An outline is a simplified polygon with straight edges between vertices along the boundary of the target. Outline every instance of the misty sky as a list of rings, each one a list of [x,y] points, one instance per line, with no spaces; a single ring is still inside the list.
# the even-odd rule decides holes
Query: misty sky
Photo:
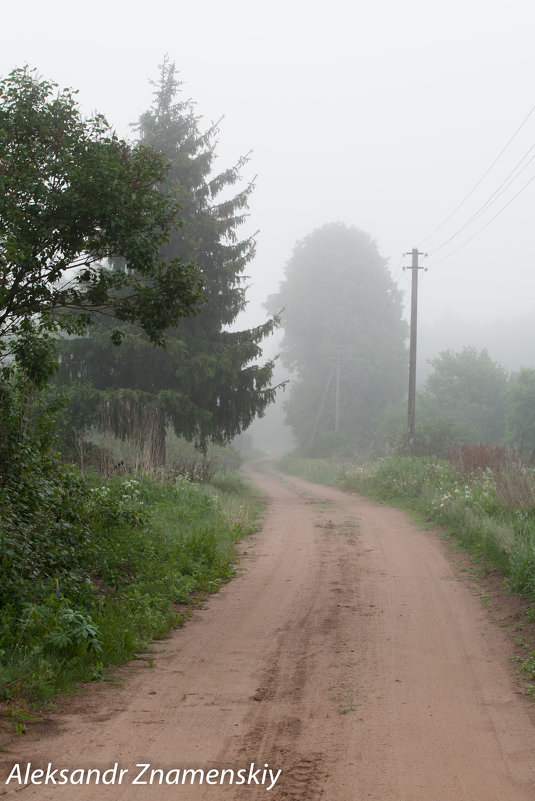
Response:
[[[476,213],[535,142],[535,111],[480,187],[442,229],[425,239],[471,190],[535,104],[534,65],[535,5],[532,0],[372,0],[353,2],[210,0],[203,2],[102,2],[78,4],[62,0],[28,1],[2,7],[1,74],[28,63],[48,79],[78,89],[83,111],[102,111],[122,136],[132,136],[129,126],[151,102],[150,80],[166,52],[176,62],[187,95],[194,99],[207,124],[224,115],[218,149],[222,169],[250,150],[254,151],[243,178],[257,177],[248,231],[260,230],[257,259],[249,271],[252,278],[248,323],[263,320],[262,300],[276,289],[295,242],[323,223],[341,220],[371,234],[402,289],[409,290],[409,274],[401,272],[401,253],[417,246],[431,253],[421,285],[420,320],[441,347],[482,344],[488,333],[490,354],[499,359],[500,331],[510,331],[522,319],[521,362],[530,360],[530,321],[535,315],[535,180],[474,240],[452,257],[439,262],[496,214],[535,173],[535,160],[490,208],[448,245],[432,253]],[[474,342],[458,342],[459,332],[471,328]],[[420,340],[421,353],[429,355],[429,346]]]

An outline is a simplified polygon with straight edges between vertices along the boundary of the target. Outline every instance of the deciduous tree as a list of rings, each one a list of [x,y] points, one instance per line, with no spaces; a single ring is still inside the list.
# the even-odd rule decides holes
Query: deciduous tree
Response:
[[[341,223],[332,223],[315,230],[296,245],[278,293],[270,298],[269,309],[285,308],[283,318],[284,334],[281,353],[282,360],[295,374],[286,408],[288,421],[302,447],[310,445],[313,432],[330,447],[355,446],[373,440],[376,421],[387,405],[404,395],[407,380],[406,325],[402,318],[401,294],[395,287],[384,259],[379,255],[376,245],[366,233]],[[339,359],[339,431],[335,435],[336,371],[333,359]]]
[[[170,230],[178,224],[178,208],[175,198],[156,191],[155,184],[164,180],[167,169],[159,153],[142,144],[133,148],[115,135],[101,115],[88,120],[82,118],[73,92],[39,79],[33,71],[19,68],[0,82],[0,357],[13,356],[38,383],[44,381],[52,369],[51,334],[60,331],[77,333],[98,319],[140,325],[152,342],[162,344],[164,330],[197,310],[204,285],[198,269],[187,260],[171,257],[163,260],[160,253]],[[122,258],[122,269],[111,270],[104,262],[113,256]],[[114,337],[117,342],[121,335],[114,325]]]
[[[525,450],[535,450],[535,368],[522,368],[511,380],[508,396],[508,407],[506,423],[507,440],[510,445]]]
[[[471,347],[466,347],[461,352],[445,351],[432,361],[433,371],[427,379],[421,399],[421,414],[427,420],[441,420],[449,421],[464,431],[467,439],[484,442],[501,442],[504,436],[507,399],[508,374],[504,368],[493,361],[486,350],[479,351]]]

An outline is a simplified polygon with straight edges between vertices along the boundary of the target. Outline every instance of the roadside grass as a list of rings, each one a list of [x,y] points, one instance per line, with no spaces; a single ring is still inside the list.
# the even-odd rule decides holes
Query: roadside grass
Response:
[[[103,481],[94,477],[86,479],[84,507],[89,531],[70,568],[56,568],[52,553],[38,580],[29,575],[19,583],[0,612],[0,697],[8,711],[5,724],[23,731],[25,710],[42,707],[59,692],[72,692],[76,683],[104,679],[107,671],[149,648],[152,639],[164,637],[187,617],[187,608],[231,579],[236,569],[235,542],[255,530],[258,506],[248,485],[238,474],[228,470],[214,477],[214,485],[201,485],[180,475],[173,483],[146,476],[130,476]]]
[[[376,499],[392,503],[422,515],[427,521],[445,525],[461,545],[500,569],[510,589],[535,599],[535,469],[509,459],[488,467],[481,462],[467,470],[463,465],[427,458],[396,457],[378,460],[368,465],[311,459],[291,454],[282,460],[279,467],[286,472],[325,484],[332,484],[365,494]]]
[[[463,547],[497,567],[503,574],[510,589],[535,599],[535,470],[522,465],[510,463],[499,468],[478,468],[467,473],[450,463],[428,459],[398,457],[379,461],[368,467],[346,466],[340,477],[341,486],[367,494],[380,500],[388,501],[425,515],[426,519],[447,527]]]
[[[497,567],[504,578],[504,584],[511,592],[520,593],[535,602],[535,470],[512,458],[503,460],[500,464],[485,465],[484,461],[467,469],[463,464],[415,458],[399,457],[380,461],[368,467],[346,466],[340,477],[342,486],[397,505],[424,515],[427,520],[445,526],[459,545],[485,564]],[[535,649],[519,657],[520,670],[535,681]],[[530,611],[535,615],[535,607],[526,613],[528,619]]]
[[[337,485],[339,477],[337,471],[333,464],[327,460],[302,457],[295,453],[291,453],[283,457],[278,463],[278,468],[288,474],[296,476],[315,483],[321,483],[331,485]]]
[[[449,462],[428,458],[396,457],[378,460],[367,465],[333,461],[328,472],[321,461],[316,467],[310,463],[316,460],[289,457],[284,460],[286,470],[303,477],[314,476],[315,481],[339,486],[400,507],[414,513],[423,521],[443,526],[453,537],[453,541],[466,551],[486,569],[497,568],[504,578],[504,585],[512,592],[521,594],[531,601],[535,601],[535,469],[521,462],[517,454],[508,454],[502,447],[477,445],[463,447],[458,457]],[[535,650],[528,651],[520,660],[520,669],[535,681]],[[535,606],[526,613],[526,623],[535,623]],[[326,473],[330,480],[321,479]]]

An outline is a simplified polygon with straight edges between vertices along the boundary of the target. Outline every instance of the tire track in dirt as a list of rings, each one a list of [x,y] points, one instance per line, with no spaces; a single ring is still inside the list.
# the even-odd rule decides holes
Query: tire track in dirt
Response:
[[[99,688],[70,708],[58,709],[42,729],[42,740],[19,738],[2,762],[2,779],[13,762],[32,761],[34,766],[105,767],[117,762],[132,774],[138,761],[167,770],[175,768],[233,769],[268,766],[283,773],[268,797],[278,801],[527,801],[535,796],[533,707],[518,695],[507,661],[503,632],[492,624],[487,611],[455,574],[439,539],[413,525],[404,513],[334,489],[283,476],[265,465],[249,468],[268,500],[262,532],[243,545],[248,553],[239,576],[209,601],[182,630],[155,646],[155,668],[125,671],[124,689]],[[237,799],[265,797],[266,786],[133,786],[127,780],[122,786],[25,787],[24,800],[68,798],[77,801],[197,799]],[[9,786],[4,797],[18,797]]]

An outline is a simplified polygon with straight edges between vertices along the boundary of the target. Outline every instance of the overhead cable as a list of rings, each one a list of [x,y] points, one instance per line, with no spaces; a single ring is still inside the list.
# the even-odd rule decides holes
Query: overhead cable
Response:
[[[430,265],[430,267],[436,266],[452,256],[471,242],[475,237],[489,226],[512,202],[535,180],[535,174],[522,187],[495,215],[458,247],[442,258]]]
[[[528,160],[520,170],[518,169],[528,156],[535,148],[535,142],[510,172],[498,187],[487,200],[460,228],[447,239],[434,249],[430,251],[430,255],[435,254],[458,236],[477,219],[505,193],[522,174],[532,162],[535,158],[535,154]]]
[[[421,242],[423,244],[429,240],[433,235],[443,228],[445,224],[449,221],[466,202],[471,197],[499,160],[524,126],[535,110],[535,103],[519,126],[493,161],[481,177],[470,191],[445,219],[424,238]]]

